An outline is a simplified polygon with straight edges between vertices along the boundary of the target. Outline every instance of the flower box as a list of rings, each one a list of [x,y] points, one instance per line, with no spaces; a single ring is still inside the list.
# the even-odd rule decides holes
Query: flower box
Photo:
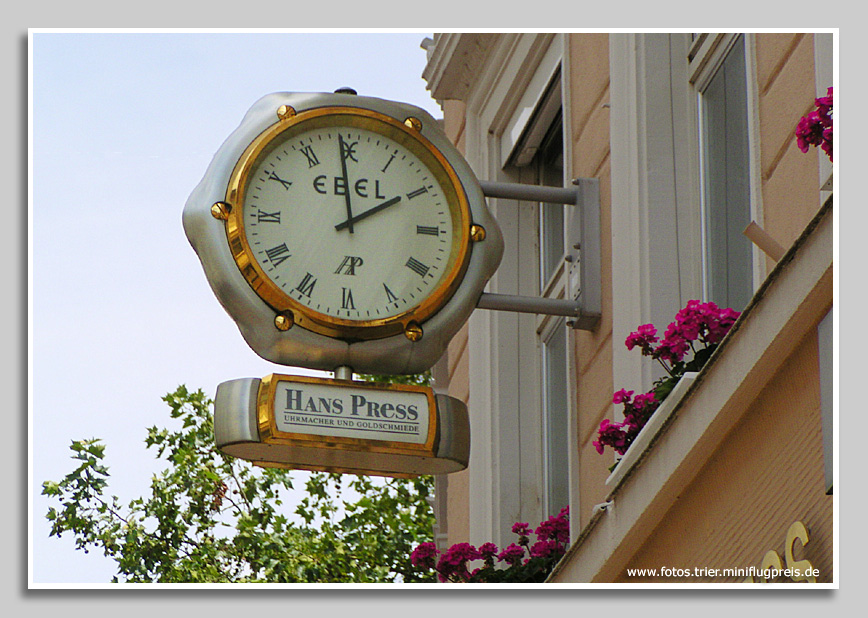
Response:
[[[698,374],[698,372],[685,372],[673,389],[653,414],[624,454],[606,481],[606,486],[616,486],[626,475],[640,459],[651,443],[660,431]]]

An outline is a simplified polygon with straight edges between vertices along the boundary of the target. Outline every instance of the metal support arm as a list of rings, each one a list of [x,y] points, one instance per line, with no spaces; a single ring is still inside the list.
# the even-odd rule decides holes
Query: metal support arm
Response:
[[[554,315],[578,318],[581,312],[579,303],[572,300],[501,294],[483,293],[480,298],[477,307],[482,309],[497,310],[548,315]]]
[[[506,183],[486,181],[479,181],[485,197],[509,199],[523,201],[529,201],[575,205],[579,202],[581,189],[578,185],[573,188],[562,188],[514,183]]]
[[[602,285],[601,256],[599,180],[582,178],[573,180],[574,188],[563,188],[484,181],[479,182],[484,195],[489,198],[500,198],[509,200],[564,204],[578,206],[568,217],[568,252],[565,258],[569,264],[567,286],[568,299],[557,299],[485,293],[481,295],[477,307],[486,309],[571,317],[567,322],[573,328],[585,330],[595,330],[601,315]]]

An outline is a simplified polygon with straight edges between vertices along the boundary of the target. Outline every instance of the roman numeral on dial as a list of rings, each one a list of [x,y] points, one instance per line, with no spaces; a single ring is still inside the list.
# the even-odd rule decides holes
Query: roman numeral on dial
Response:
[[[428,192],[428,188],[423,186],[424,187],[422,187],[411,192],[407,194],[408,199],[412,199],[418,196]]]
[[[416,234],[426,235],[439,236],[440,231],[438,226],[426,226],[416,225]]]
[[[290,186],[292,185],[292,181],[287,181],[279,177],[275,172],[269,171],[268,179],[278,182],[288,191]]]
[[[410,257],[405,265],[413,271],[423,277],[429,272],[429,267],[424,264],[416,259],[412,257]]]
[[[301,294],[306,296],[310,298],[315,285],[318,280],[312,276],[311,273],[306,273],[302,280],[295,289]]]
[[[266,255],[273,266],[277,266],[290,257],[292,257],[285,243],[283,243],[265,251]]]
[[[257,219],[258,223],[280,223],[280,217],[281,213],[278,211],[271,213],[259,210],[257,214]]]
[[[385,290],[387,298],[387,302],[393,302],[398,300],[398,298],[388,287],[384,282],[383,286]]]
[[[302,147],[301,152],[306,157],[309,167],[310,168],[315,166],[319,164],[320,162],[317,157],[311,146],[307,145]]]

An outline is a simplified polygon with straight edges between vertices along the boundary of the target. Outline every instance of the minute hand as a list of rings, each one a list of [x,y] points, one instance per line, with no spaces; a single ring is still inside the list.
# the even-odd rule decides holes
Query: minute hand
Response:
[[[401,196],[397,196],[372,208],[336,225],[335,228],[338,231],[351,226],[356,223],[401,201]]]
[[[346,208],[349,224],[349,231],[351,234],[354,232],[352,222],[352,211],[348,177],[346,160],[349,155],[348,147],[342,138],[340,134],[338,134],[339,142],[339,147],[344,185],[344,191]]]

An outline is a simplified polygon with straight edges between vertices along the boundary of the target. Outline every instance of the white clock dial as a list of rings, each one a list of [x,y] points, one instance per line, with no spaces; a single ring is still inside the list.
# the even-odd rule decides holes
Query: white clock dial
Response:
[[[466,256],[468,222],[460,188],[451,179],[448,168],[408,129],[349,113],[323,122],[303,122],[270,138],[249,161],[239,185],[240,202],[234,206],[239,238],[256,276],[251,282],[267,281],[268,298],[277,309],[295,309],[302,314],[298,323],[340,330],[344,326],[357,329],[422,318],[448,297]]]

